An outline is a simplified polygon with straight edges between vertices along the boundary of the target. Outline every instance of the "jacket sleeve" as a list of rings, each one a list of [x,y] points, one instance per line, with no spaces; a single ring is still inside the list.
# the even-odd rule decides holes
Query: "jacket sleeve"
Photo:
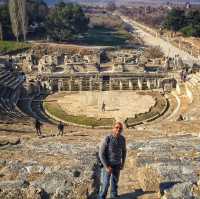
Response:
[[[109,165],[108,166],[108,161],[106,157],[107,149],[108,146],[106,145],[108,145],[107,142],[108,137],[105,137],[101,143],[100,145],[99,152],[99,157],[101,161],[101,163],[102,163],[104,167],[108,167]]]
[[[126,157],[127,152],[126,145],[126,141],[124,137],[123,141],[122,152],[122,167],[124,167],[124,165]]]

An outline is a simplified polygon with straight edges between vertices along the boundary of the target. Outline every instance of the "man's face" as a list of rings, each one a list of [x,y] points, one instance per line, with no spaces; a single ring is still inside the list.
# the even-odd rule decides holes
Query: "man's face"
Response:
[[[117,125],[116,123],[113,129],[114,136],[118,137],[121,133],[122,131],[122,125],[121,125],[117,123]]]

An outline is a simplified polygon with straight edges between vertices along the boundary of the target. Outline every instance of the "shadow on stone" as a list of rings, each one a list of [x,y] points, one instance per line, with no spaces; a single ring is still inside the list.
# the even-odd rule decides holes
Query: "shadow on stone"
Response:
[[[164,190],[172,188],[175,184],[182,183],[180,181],[176,181],[174,182],[164,182],[160,183],[160,193],[163,194],[164,194]]]
[[[86,137],[90,135],[79,134],[77,135],[72,135],[75,137],[80,137],[78,136],[82,137]]]
[[[128,193],[121,195],[120,195],[119,199],[135,199],[140,196],[147,194],[156,193],[154,192],[145,192],[141,189],[138,189],[133,192]]]
[[[106,109],[106,111],[119,111],[121,109]]]
[[[49,199],[50,197],[50,195],[46,192],[44,191],[41,195],[41,199]]]
[[[11,133],[16,133],[14,134],[19,133],[29,133],[30,135],[30,132],[33,133],[29,130],[22,130],[14,129],[16,130],[4,128],[0,128],[0,131],[3,131]]]

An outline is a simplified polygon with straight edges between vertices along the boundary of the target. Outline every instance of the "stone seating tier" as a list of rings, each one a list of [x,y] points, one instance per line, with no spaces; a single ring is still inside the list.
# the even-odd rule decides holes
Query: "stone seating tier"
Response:
[[[46,95],[39,95],[35,97],[33,101],[32,99],[31,105],[31,109],[34,114],[34,117],[38,119],[43,122],[50,122],[50,124],[53,120],[50,119],[44,112],[42,108],[42,105],[41,101],[46,98]]]
[[[8,75],[7,73],[5,77],[4,75],[4,77],[0,79],[0,84],[4,84],[12,78],[15,77],[13,75],[9,73]]]
[[[4,72],[4,73],[0,75],[0,82],[3,82],[3,79],[6,78],[7,78],[7,76],[11,77],[11,74],[10,76],[8,72]]]
[[[26,118],[25,114],[22,113],[16,106],[17,102],[19,98],[20,92],[20,88],[15,90],[7,87],[1,86],[0,87],[0,116],[1,114],[0,120],[7,121],[18,121],[22,119],[22,120]]]
[[[0,98],[1,98],[5,95],[6,91],[6,88],[0,85]]]
[[[5,87],[9,87],[13,89],[16,89],[19,85],[23,83],[24,79],[22,75],[20,73],[11,71],[5,68],[0,68],[0,85],[4,86]]]
[[[9,81],[6,85],[11,88],[14,89],[15,89],[23,83],[24,81],[22,77],[23,76],[20,76],[13,81]]]

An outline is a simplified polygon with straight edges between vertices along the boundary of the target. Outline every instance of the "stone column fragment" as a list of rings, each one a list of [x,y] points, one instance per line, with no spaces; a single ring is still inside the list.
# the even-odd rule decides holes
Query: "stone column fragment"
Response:
[[[151,83],[149,79],[147,79],[147,85],[148,89],[151,89]]]
[[[120,80],[119,84],[120,90],[123,90],[123,84],[121,80]]]
[[[93,89],[93,84],[92,86],[93,81],[91,77],[89,80],[89,90],[92,91]]]
[[[141,91],[142,89],[143,86],[142,85],[143,82],[141,78],[138,78],[138,86]]]
[[[130,79],[129,82],[129,90],[133,90],[133,83]]]

